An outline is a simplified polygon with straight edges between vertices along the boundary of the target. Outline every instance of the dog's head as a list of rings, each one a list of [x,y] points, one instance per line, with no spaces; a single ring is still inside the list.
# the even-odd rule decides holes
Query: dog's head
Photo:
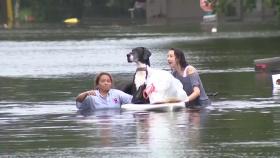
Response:
[[[132,50],[128,55],[127,53],[127,61],[130,62],[140,62],[149,66],[150,66],[150,63],[149,58],[151,55],[151,53],[147,48],[143,47],[137,47],[133,49]]]

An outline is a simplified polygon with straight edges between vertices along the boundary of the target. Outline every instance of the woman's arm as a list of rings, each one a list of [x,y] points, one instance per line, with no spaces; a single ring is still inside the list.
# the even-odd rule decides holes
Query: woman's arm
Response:
[[[81,93],[76,97],[76,101],[81,102],[83,102],[85,98],[89,95],[96,95],[96,94],[94,90],[88,90],[90,91],[86,91]]]
[[[193,86],[193,92],[188,96],[189,100],[189,101],[193,101],[194,100],[200,96],[200,89],[199,88],[195,86],[194,88]]]
[[[120,98],[121,102],[121,104],[126,104],[131,103],[132,97],[132,95],[131,95],[119,90],[117,90],[119,93]]]
[[[199,86],[199,76],[196,69],[192,66],[191,65],[187,67],[185,71],[186,71],[187,75],[189,75],[191,79],[191,83],[193,88],[193,92],[187,97],[189,97],[189,101],[193,101],[194,100],[200,96],[200,90],[198,86]]]

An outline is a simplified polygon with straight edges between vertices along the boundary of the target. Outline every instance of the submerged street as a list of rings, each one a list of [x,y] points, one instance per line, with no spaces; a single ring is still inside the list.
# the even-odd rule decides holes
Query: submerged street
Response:
[[[138,30],[111,27],[113,28],[98,28],[98,34],[93,28],[79,34],[79,29],[70,31],[80,38],[61,37],[62,32],[57,37],[37,34],[32,35],[28,34],[29,40],[11,38],[0,41],[0,123],[1,127],[0,138],[0,156],[7,157],[60,157],[105,157],[109,156],[120,157],[217,157],[221,156],[230,157],[275,157],[279,155],[280,139],[280,92],[272,88],[271,73],[255,73],[253,60],[263,58],[279,56],[279,49],[280,31],[270,30],[241,31],[237,30],[213,33],[176,31],[170,29],[147,27],[146,31],[142,28]],[[207,93],[219,92],[217,96],[211,96],[212,106],[198,112],[185,109],[175,112],[151,112],[111,111],[99,111],[90,116],[85,117],[76,113],[75,98],[78,93],[91,88],[95,76],[98,72],[107,71],[113,74],[116,88],[121,88],[125,83],[130,81],[135,70],[135,65],[126,62],[126,55],[133,47],[143,46],[148,48],[152,51],[151,62],[152,67],[168,70],[167,57],[167,50],[173,47],[183,49],[188,62],[198,68]],[[65,34],[70,33],[65,30]]]

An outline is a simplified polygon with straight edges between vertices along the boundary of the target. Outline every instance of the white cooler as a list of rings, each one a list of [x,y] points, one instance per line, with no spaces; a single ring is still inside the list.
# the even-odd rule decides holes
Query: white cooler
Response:
[[[273,88],[280,89],[280,74],[275,74],[273,75],[272,76]]]

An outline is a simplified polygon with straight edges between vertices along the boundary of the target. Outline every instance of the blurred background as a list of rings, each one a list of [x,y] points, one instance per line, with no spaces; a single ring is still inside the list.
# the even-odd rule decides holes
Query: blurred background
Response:
[[[200,0],[183,0],[115,0],[42,0],[38,1],[34,0],[0,0],[0,22],[4,28],[19,28],[25,26],[29,23],[60,23],[66,19],[73,18],[79,19],[80,24],[99,25],[107,24],[114,25],[137,23],[160,25],[167,24],[184,24],[201,23],[202,19],[204,15],[217,15],[219,24],[225,22],[246,22],[265,23],[272,22],[277,23],[279,18],[280,5],[278,0]],[[211,17],[207,20],[214,20]]]

